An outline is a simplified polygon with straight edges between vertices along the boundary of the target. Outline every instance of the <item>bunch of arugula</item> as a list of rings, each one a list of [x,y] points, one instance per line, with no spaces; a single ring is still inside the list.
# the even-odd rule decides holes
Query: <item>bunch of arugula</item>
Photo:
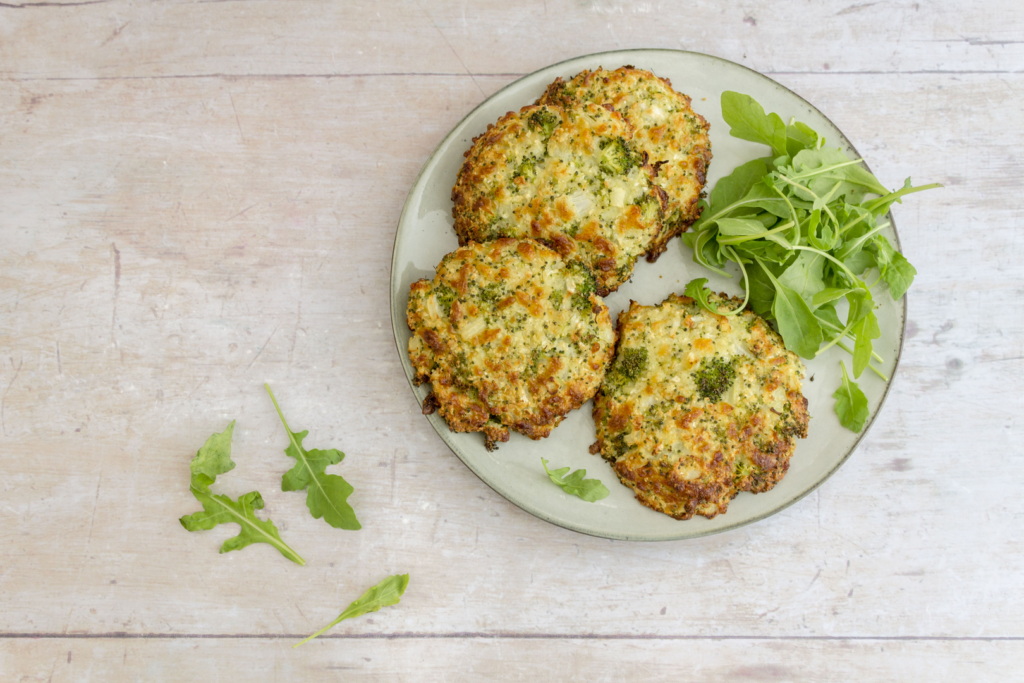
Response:
[[[888,378],[871,362],[883,360],[873,349],[873,340],[881,336],[875,311],[876,287],[884,282],[893,301],[904,296],[917,271],[882,233],[891,224],[885,217],[892,204],[913,193],[941,186],[937,184],[912,187],[909,177],[901,189],[889,192],[857,159],[851,159],[839,149],[824,148],[825,139],[804,123],[793,120],[787,125],[776,113],[768,113],[750,96],[726,91],[721,97],[722,113],[733,137],[768,145],[772,154],[740,165],[716,184],[698,222],[681,238],[692,249],[694,261],[715,272],[731,278],[724,268],[729,261],[737,263],[743,276],[744,303],[735,309],[723,310],[708,302],[705,277],[688,282],[685,293],[707,310],[724,315],[736,315],[747,306],[774,324],[787,348],[810,360],[836,345],[851,354],[854,379],[869,368],[884,380]],[[867,417],[866,398],[843,366],[843,385],[837,390],[835,410],[845,428],[860,432]],[[846,320],[841,320],[835,304],[844,298],[849,304]],[[871,268],[877,269],[878,279],[869,285],[862,278]]]

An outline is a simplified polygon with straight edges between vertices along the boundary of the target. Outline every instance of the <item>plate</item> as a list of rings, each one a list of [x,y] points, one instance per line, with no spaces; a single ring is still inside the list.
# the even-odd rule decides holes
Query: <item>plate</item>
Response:
[[[740,493],[729,505],[728,512],[711,520],[699,517],[681,522],[642,506],[603,460],[587,451],[596,438],[590,403],[569,415],[546,440],[534,441],[516,433],[495,452],[486,451],[481,433],[452,433],[437,412],[426,418],[451,450],[486,484],[517,506],[543,520],[582,533],[614,539],[644,541],[687,539],[717,533],[764,519],[795,503],[819,486],[847,460],[874,420],[891,384],[867,372],[858,381],[868,399],[871,415],[861,435],[843,429],[834,413],[832,394],[840,383],[840,357],[849,363],[849,356],[836,348],[809,362],[804,387],[811,416],[809,436],[797,444],[788,474],[773,490],[760,494]],[[584,69],[613,68],[628,64],[670,79],[675,89],[692,97],[692,108],[711,123],[712,158],[707,188],[738,165],[766,154],[766,147],[731,137],[721,116],[720,95],[726,89],[751,95],[769,111],[807,123],[826,138],[827,146],[838,146],[854,158],[860,156],[846,137],[817,109],[787,88],[756,72],[733,62],[698,53],[667,50],[629,50],[592,54],[549,66],[511,83],[475,108],[449,133],[427,161],[408,196],[396,233],[391,276],[391,315],[398,351],[405,372],[419,403],[428,395],[430,385],[412,386],[413,370],[406,352],[410,334],[405,317],[410,284],[422,278],[434,278],[436,264],[459,244],[452,227],[450,192],[470,141],[505,113],[533,103],[556,77],[567,79]],[[657,304],[695,277],[707,277],[714,291],[741,292],[738,276],[729,279],[710,272],[692,261],[690,250],[675,238],[654,265],[639,259],[632,280],[605,299],[614,318],[633,299],[643,304]],[[876,313],[882,333],[874,348],[886,361],[879,366],[885,375],[893,378],[902,347],[907,302],[884,299]],[[549,459],[551,467],[586,468],[588,478],[599,478],[612,494],[593,504],[564,493],[547,479],[540,458]],[[894,226],[886,236],[899,248]]]

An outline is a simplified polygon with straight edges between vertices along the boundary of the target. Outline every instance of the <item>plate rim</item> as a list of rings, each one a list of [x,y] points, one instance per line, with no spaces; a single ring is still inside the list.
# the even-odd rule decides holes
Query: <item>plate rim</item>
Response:
[[[873,172],[865,159],[841,129],[816,106],[788,87],[770,77],[747,66],[722,57],[696,51],[661,48],[629,48],[583,54],[541,67],[512,81],[485,98],[462,117],[446,134],[423,163],[407,194],[395,231],[389,280],[389,308],[393,337],[406,378],[417,402],[415,385],[406,365],[407,349],[403,349],[399,339],[399,324],[396,315],[395,277],[397,270],[398,240],[415,191],[434,160],[455,136],[464,123],[495,98],[522,81],[533,77],[540,72],[596,57],[625,55],[639,53],[660,53],[668,55],[690,55],[719,61],[752,73],[789,93],[828,121],[839,133],[843,141],[862,162],[869,172]],[[665,537],[609,533],[601,533],[593,529],[580,528],[571,523],[553,518],[537,507],[524,501],[516,500],[495,488],[479,471],[450,444],[433,420],[428,422],[448,449],[481,481],[504,499],[531,515],[556,526],[589,536],[614,540],[638,542],[667,542],[691,540],[728,532],[756,523],[779,513],[798,502],[816,490],[836,473],[858,449],[881,413],[896,380],[904,348],[908,315],[908,292],[902,298],[902,315],[892,373],[876,408],[847,452],[827,473],[807,488],[778,505],[758,515],[717,528]],[[898,251],[902,252],[902,246],[895,221],[890,210],[887,214]]]

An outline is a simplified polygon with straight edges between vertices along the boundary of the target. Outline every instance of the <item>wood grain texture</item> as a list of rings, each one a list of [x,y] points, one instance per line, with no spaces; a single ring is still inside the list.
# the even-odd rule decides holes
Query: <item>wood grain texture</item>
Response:
[[[902,683],[909,680],[969,680],[973,683],[1001,683],[1016,678],[1022,658],[1020,644],[1003,641],[934,641],[916,642],[881,640],[790,641],[741,639],[732,640],[489,638],[461,638],[327,639],[291,651],[291,639],[234,640],[188,638],[179,640],[97,639],[53,639],[9,641],[0,646],[0,669],[17,677],[12,680],[63,683],[98,680],[120,683],[211,681],[250,679],[279,683],[301,680],[331,681],[446,682],[549,681],[609,683],[625,680],[670,680],[682,683],[732,683],[736,681],[809,683],[826,680],[863,680]],[[234,657],[230,675],[220,675],[227,646]]]
[[[193,680],[228,676],[232,660],[283,679],[347,674],[373,680],[534,680],[549,670],[573,681],[673,673],[685,680],[906,680],[912,673],[938,680],[1009,680],[1024,654],[1018,569],[1024,559],[1021,444],[1024,373],[1024,174],[1016,154],[1024,142],[1021,10],[1010,3],[698,5],[688,17],[656,4],[521,5],[380,3],[358,7],[313,2],[129,3],[114,1],[65,7],[0,5],[0,553],[0,671],[4,680]],[[494,494],[452,455],[423,419],[405,380],[388,324],[390,251],[405,195],[430,152],[468,110],[519,74],[584,52],[640,45],[701,49],[766,71],[820,108],[848,135],[886,185],[938,181],[945,189],[909,199],[894,211],[904,250],[917,267],[902,365],[883,413],[852,459],[814,494],[769,520],[721,536],[646,546],[589,538],[538,521]],[[228,529],[189,534],[175,520],[199,507],[187,491],[188,461],[205,439],[235,418],[235,470],[221,479],[231,496],[258,488],[283,536],[309,563],[296,568],[266,546],[218,555]],[[308,516],[302,494],[280,492],[286,441],[261,384],[270,381],[294,429],[310,428],[307,446],[342,448],[363,532],[339,532]],[[333,638],[292,653],[289,639],[317,630],[373,582],[398,571],[413,577],[400,606],[339,625]]]

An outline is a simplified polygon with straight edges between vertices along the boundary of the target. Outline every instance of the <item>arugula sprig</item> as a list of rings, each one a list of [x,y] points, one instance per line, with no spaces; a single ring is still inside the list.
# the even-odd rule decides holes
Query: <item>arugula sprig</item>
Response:
[[[271,520],[261,520],[255,516],[255,510],[265,508],[261,493],[254,491],[244,494],[236,501],[224,495],[214,494],[210,489],[218,476],[233,469],[236,465],[231,459],[231,439],[236,421],[232,421],[224,431],[211,435],[190,463],[191,475],[190,489],[194,496],[203,506],[203,511],[180,517],[180,522],[187,531],[208,530],[225,523],[237,523],[242,528],[237,536],[227,539],[220,548],[221,553],[238,550],[254,543],[267,543],[278,549],[285,557],[300,565],[305,565],[304,559],[284,543]]]
[[[282,476],[282,491],[307,491],[307,506],[315,519],[323,518],[332,527],[356,531],[362,527],[347,500],[355,490],[342,476],[324,472],[327,466],[340,463],[346,455],[338,449],[315,449],[307,451],[301,443],[309,431],[293,432],[288,425],[269,385],[264,384],[291,442],[284,452],[297,461],[294,467]]]
[[[551,481],[568,493],[576,496],[588,502],[595,502],[606,497],[611,494],[601,481],[596,479],[585,479],[586,469],[579,469],[568,475],[570,468],[566,467],[550,470],[546,459],[541,458],[544,469]]]
[[[693,251],[693,260],[719,274],[730,276],[724,268],[729,261],[741,267],[746,305],[773,323],[787,347],[808,360],[835,346],[851,353],[854,379],[868,369],[886,379],[872,361],[881,361],[872,344],[880,335],[875,309],[875,287],[884,282],[893,301],[902,297],[912,283],[917,271],[882,233],[891,224],[881,217],[909,194],[940,187],[939,183],[914,187],[908,177],[901,189],[889,191],[857,160],[838,149],[825,148],[825,139],[807,125],[794,120],[787,125],[777,113],[766,113],[761,105],[747,95],[725,91],[721,99],[723,117],[734,137],[767,145],[772,155],[743,163],[716,184],[703,208],[701,219],[681,238]],[[845,427],[860,432],[866,418],[866,399],[854,381],[850,380],[843,365],[843,379],[835,409]],[[707,300],[703,278],[689,282],[685,292],[707,310],[724,315],[737,314],[742,308],[721,312]],[[841,320],[834,305],[843,298],[849,303],[846,321]],[[869,286],[862,278],[871,268],[877,269],[878,279]],[[858,411],[863,398],[864,416]]]
[[[404,593],[409,581],[409,574],[390,576],[366,591],[360,598],[353,602],[333,621],[322,629],[296,644],[293,649],[317,637],[344,620],[357,617],[367,613],[379,610],[383,607],[397,604]]]

